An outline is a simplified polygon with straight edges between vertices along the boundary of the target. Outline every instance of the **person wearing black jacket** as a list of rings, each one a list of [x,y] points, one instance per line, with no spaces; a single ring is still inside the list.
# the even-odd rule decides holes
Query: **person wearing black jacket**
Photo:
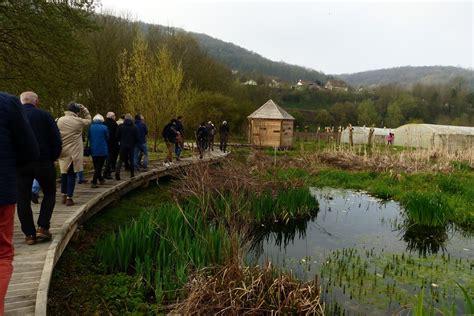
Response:
[[[197,128],[196,134],[196,138],[197,146],[199,151],[200,159],[204,158],[203,157],[203,154],[206,148],[206,145],[208,141],[208,130],[205,123],[203,121],[198,129]]]
[[[20,94],[20,99],[24,110],[39,146],[40,155],[39,159],[24,165],[17,170],[17,180],[18,200],[17,210],[22,230],[26,237],[25,238],[27,244],[32,245],[38,241],[47,241],[51,239],[51,233],[49,232],[50,222],[55,204],[56,198],[56,170],[53,162],[59,158],[62,148],[62,142],[59,130],[52,116],[47,112],[38,108],[39,100],[37,95],[34,92],[28,91]],[[35,228],[31,206],[31,190],[34,178],[38,181],[44,195],[41,205],[39,216],[37,221],[38,229]]]
[[[172,154],[174,150],[176,142],[177,133],[176,128],[176,119],[172,119],[164,128],[162,132],[162,135],[167,147],[167,155],[165,159],[164,164],[166,166],[168,166],[173,163],[172,160]]]
[[[37,160],[40,154],[38,144],[21,104],[17,98],[6,93],[0,92],[0,189],[0,295],[0,315],[4,315],[4,298],[6,294],[13,269],[12,263],[14,254],[13,243],[15,204],[17,200],[17,186],[16,169],[30,162]]]
[[[119,152],[120,146],[119,148],[118,140],[116,135],[118,126],[116,121],[116,117],[114,112],[107,112],[106,119],[104,123],[107,127],[109,132],[108,147],[109,152],[108,154],[108,158],[106,162],[104,173],[104,179],[112,179],[112,172],[115,172],[115,168],[117,159]]]
[[[115,176],[116,180],[120,180],[120,172],[121,166],[124,161],[128,161],[130,168],[130,177],[134,177],[134,150],[139,141],[138,130],[134,123],[130,114],[126,114],[123,124],[119,125],[117,131],[116,137],[120,145],[119,159],[116,166]]]
[[[225,153],[230,132],[230,130],[227,121],[223,121],[219,129],[220,139],[220,150]]]

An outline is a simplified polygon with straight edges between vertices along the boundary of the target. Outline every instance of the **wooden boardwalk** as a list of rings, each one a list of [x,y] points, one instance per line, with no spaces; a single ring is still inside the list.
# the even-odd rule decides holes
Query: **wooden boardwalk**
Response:
[[[29,246],[25,244],[18,217],[15,215],[14,243],[15,249],[14,270],[5,301],[5,315],[46,315],[49,284],[52,276],[53,268],[79,225],[112,202],[133,189],[147,185],[149,181],[169,174],[179,169],[193,164],[214,162],[223,158],[227,155],[217,150],[207,154],[201,161],[195,157],[184,159],[168,168],[161,165],[152,166],[147,172],[137,173],[135,177],[129,180],[129,173],[123,170],[121,181],[111,180],[106,180],[106,184],[94,189],[90,188],[90,183],[76,185],[74,200],[75,206],[67,207],[60,202],[61,195],[59,188],[57,192],[57,199],[51,222],[52,241]],[[36,221],[39,211],[39,205],[33,205],[33,213]]]

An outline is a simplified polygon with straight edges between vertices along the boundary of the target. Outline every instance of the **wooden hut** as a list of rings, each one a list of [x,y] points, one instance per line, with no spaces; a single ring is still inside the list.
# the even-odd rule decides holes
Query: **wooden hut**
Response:
[[[270,100],[250,115],[247,117],[249,130],[248,135],[250,144],[260,146],[284,148],[291,147],[293,143],[294,123],[294,118],[272,100]]]

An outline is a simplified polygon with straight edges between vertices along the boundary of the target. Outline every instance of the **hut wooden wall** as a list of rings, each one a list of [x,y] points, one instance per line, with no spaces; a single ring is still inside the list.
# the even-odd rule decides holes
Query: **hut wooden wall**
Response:
[[[278,147],[291,147],[293,142],[293,121],[289,120],[261,119],[250,119],[249,124],[249,140],[250,144],[259,146]]]
[[[284,120],[282,121],[282,125],[281,140],[280,147],[291,147],[293,144],[294,124],[294,121],[290,120]]]

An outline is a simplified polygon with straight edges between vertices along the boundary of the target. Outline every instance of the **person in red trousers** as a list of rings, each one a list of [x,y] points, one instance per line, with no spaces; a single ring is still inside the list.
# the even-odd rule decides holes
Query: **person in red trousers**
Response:
[[[13,245],[13,231],[16,196],[16,171],[17,167],[29,162],[39,159],[39,147],[30,125],[26,117],[19,99],[6,93],[0,92],[0,199],[0,316],[4,314],[4,300],[13,269],[12,264],[14,252]]]

